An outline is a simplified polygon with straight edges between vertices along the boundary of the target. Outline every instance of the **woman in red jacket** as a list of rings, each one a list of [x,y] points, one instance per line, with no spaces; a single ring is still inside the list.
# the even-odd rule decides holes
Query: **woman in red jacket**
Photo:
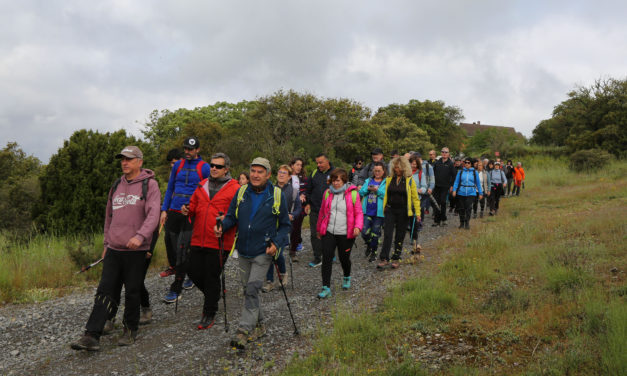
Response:
[[[193,232],[191,242],[188,273],[193,282],[204,294],[203,310],[201,320],[198,324],[198,330],[210,328],[214,323],[221,291],[220,276],[234,240],[236,228],[232,228],[223,234],[223,251],[220,255],[219,239],[215,235],[213,230],[216,223],[216,217],[220,216],[220,211],[224,215],[228,210],[230,203],[240,187],[237,180],[232,179],[229,172],[230,160],[228,156],[222,153],[216,153],[211,157],[210,168],[210,178],[201,181],[191,198],[189,206],[183,206],[181,212],[193,219]]]
[[[519,196],[520,194],[521,186],[523,183],[525,179],[525,173],[521,162],[517,162],[517,165],[514,169],[513,178],[514,176],[514,185],[515,183],[513,195]]]

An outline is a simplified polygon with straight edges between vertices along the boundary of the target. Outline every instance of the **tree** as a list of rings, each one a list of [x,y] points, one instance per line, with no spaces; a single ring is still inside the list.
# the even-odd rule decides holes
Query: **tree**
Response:
[[[41,162],[34,156],[27,156],[25,152],[14,142],[9,142],[4,149],[0,150],[0,230],[8,230],[22,234],[26,234],[30,231],[32,222],[31,215],[34,203],[39,199],[40,192],[37,177],[41,168]]]
[[[372,120],[372,123],[379,126],[384,133],[386,141],[384,145],[390,149],[396,149],[402,154],[409,151],[418,151],[425,155],[433,146],[427,132],[403,116],[392,116],[382,112],[375,115]]]
[[[468,154],[479,156],[482,155],[494,155],[494,152],[499,151],[502,158],[508,158],[511,154],[513,147],[516,145],[520,146],[525,144],[526,140],[523,136],[505,129],[493,128],[477,132],[473,137],[470,138],[467,146],[464,151]]]
[[[540,122],[533,132],[532,143],[542,145],[567,146],[570,152],[589,149],[600,149],[608,151],[616,156],[624,155],[627,148],[627,80],[609,79],[605,80],[598,80],[589,87],[579,87],[568,93],[568,99],[564,101],[555,107],[551,118]]]
[[[131,136],[127,136],[124,130],[102,134],[96,131],[82,129],[75,132],[51,158],[39,179],[42,192],[36,214],[38,223],[47,231],[66,233],[89,233],[102,230],[105,210],[109,190],[114,180],[121,176],[120,162],[115,157],[125,145],[138,145],[144,154],[144,169],[154,165],[154,151],[149,144],[142,142]]]

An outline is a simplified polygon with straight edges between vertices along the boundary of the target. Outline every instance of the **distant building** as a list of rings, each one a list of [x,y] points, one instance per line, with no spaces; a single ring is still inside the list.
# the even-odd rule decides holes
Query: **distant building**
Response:
[[[487,125],[483,124],[479,121],[471,123],[460,123],[460,127],[466,131],[468,137],[472,137],[476,133],[480,131],[484,131],[490,129],[503,129],[508,131],[514,134],[522,137],[523,136],[520,132],[516,132],[515,128],[511,127],[492,125]]]

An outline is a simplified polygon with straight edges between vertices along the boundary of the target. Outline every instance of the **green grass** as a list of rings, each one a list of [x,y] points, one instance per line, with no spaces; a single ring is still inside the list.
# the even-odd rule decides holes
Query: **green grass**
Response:
[[[625,280],[627,253],[627,163],[618,161],[598,171],[578,174],[568,169],[566,160],[539,157],[526,161],[526,188],[520,197],[502,200],[500,215],[473,222],[471,232],[457,231],[426,252],[449,253],[439,264],[422,263],[426,275],[391,286],[384,301],[375,309],[340,307],[328,326],[324,326],[315,337],[313,353],[307,357],[294,359],[285,370],[285,374],[445,374],[449,375],[500,374],[553,375],[627,374],[627,286]],[[472,361],[452,362],[437,372],[413,360],[417,336],[439,333],[453,342],[460,337],[479,350]]]

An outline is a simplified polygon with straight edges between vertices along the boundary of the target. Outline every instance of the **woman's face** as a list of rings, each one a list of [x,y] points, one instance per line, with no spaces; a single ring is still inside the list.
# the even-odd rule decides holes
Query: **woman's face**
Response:
[[[418,167],[418,162],[417,164],[416,160],[412,160],[411,162],[411,166],[412,170],[416,170]]]
[[[383,177],[384,173],[383,167],[379,166],[375,166],[373,170],[374,177],[377,179],[381,179]]]
[[[277,181],[282,184],[285,184],[290,178],[291,177],[289,173],[286,169],[279,169],[277,173]]]
[[[332,184],[333,188],[338,189],[340,189],[344,184],[343,180],[339,177],[332,181]]]
[[[397,176],[397,177],[402,175],[402,173],[401,168],[397,165],[396,167],[395,165],[393,169],[395,176]]]
[[[302,170],[302,161],[298,160],[291,166],[294,174],[295,175],[299,174]]]
[[[238,181],[239,181],[239,184],[243,186],[244,185],[248,184],[248,179],[245,174],[240,174]]]
[[[479,171],[483,171],[484,167],[483,169],[483,164],[481,163],[476,163],[476,169]]]

